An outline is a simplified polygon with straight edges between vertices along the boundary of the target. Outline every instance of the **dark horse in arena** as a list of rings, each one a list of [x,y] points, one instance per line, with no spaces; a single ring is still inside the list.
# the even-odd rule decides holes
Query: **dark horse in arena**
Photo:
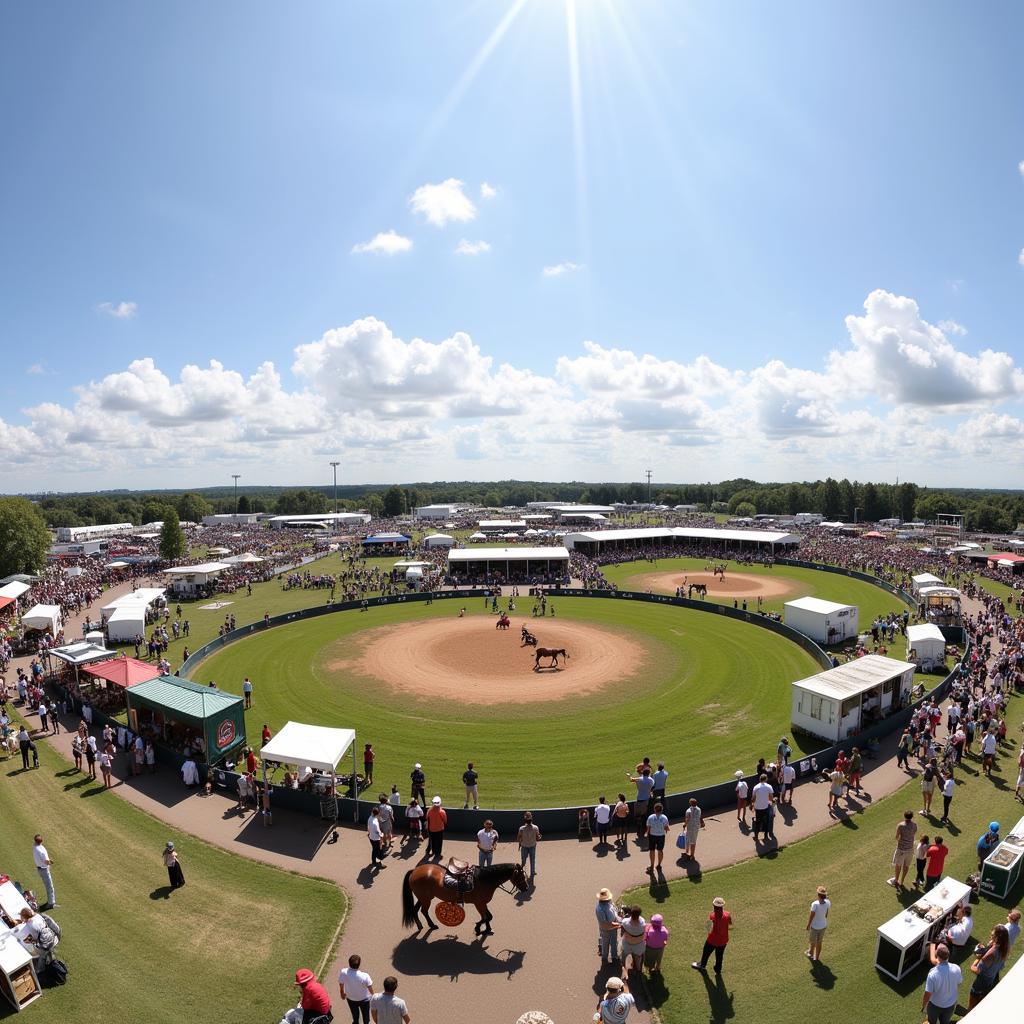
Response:
[[[535,654],[535,662],[534,671],[539,671],[541,667],[540,662],[542,658],[546,658],[550,659],[550,664],[546,667],[558,669],[558,658],[568,659],[569,655],[565,649],[550,649],[537,647]]]
[[[406,873],[402,889],[403,923],[406,927],[422,927],[419,912],[423,913],[428,928],[432,930],[437,928],[428,911],[433,900],[472,903],[481,916],[474,929],[476,934],[493,932],[490,923],[493,918],[488,906],[497,890],[509,883],[511,892],[528,890],[529,884],[522,866],[518,864],[508,863],[473,869],[475,877],[472,889],[462,893],[443,884],[446,872],[444,865],[427,863],[419,865]]]

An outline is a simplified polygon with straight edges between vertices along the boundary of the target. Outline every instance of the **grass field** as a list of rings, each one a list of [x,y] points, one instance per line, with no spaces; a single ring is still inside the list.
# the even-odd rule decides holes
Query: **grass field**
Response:
[[[1000,598],[1006,607],[1010,615],[1015,616],[1019,615],[1015,602],[1020,598],[1020,592],[1000,582],[979,576],[978,581],[981,587],[989,593]]]
[[[763,576],[773,579],[792,580],[795,592],[789,596],[764,600],[764,610],[781,613],[785,602],[797,597],[810,596],[858,607],[860,628],[864,631],[877,616],[893,611],[902,612],[905,606],[897,597],[874,585],[835,573],[789,566],[776,565],[771,568],[759,565],[741,565],[730,563],[729,573]],[[707,559],[689,558],[660,559],[655,563],[639,561],[602,567],[604,575],[622,590],[641,589],[637,579],[652,572],[689,573],[703,571],[708,563]],[[756,607],[756,599],[748,600],[748,607]],[[720,603],[733,604],[731,599],[719,599]]]
[[[397,782],[404,795],[413,761],[423,762],[430,789],[455,798],[467,759],[476,762],[484,807],[555,806],[592,802],[600,790],[612,796],[624,785],[623,772],[645,754],[664,760],[672,773],[671,788],[680,789],[725,781],[740,767],[752,771],[758,757],[774,752],[779,735],[789,732],[790,682],[816,671],[816,663],[795,645],[759,627],[674,608],[582,599],[561,599],[558,616],[624,632],[652,651],[651,669],[641,677],[587,697],[517,705],[513,693],[507,705],[445,707],[325,668],[331,653],[363,629],[456,614],[456,604],[444,601],[428,606],[399,605],[331,615],[277,628],[232,645],[206,659],[192,674],[199,682],[214,678],[222,688],[239,694],[243,677],[248,673],[255,683],[255,708],[247,715],[247,733],[257,737],[264,721],[275,731],[289,719],[356,728],[360,741],[373,741],[377,756],[377,788]],[[483,628],[490,628],[490,618],[475,610]]]
[[[1,763],[4,774],[3,826],[0,830],[0,868],[39,894],[40,880],[33,867],[32,836],[41,832],[51,857],[59,909],[53,914],[64,930],[58,952],[71,968],[66,986],[49,989],[26,1013],[41,1024],[83,1024],[114,1019],[151,1022],[194,1021],[215,1024],[276,1020],[294,997],[293,973],[297,966],[319,966],[347,910],[344,893],[334,884],[281,871],[223,851],[163,825],[88,779],[43,745],[41,769],[22,773],[19,757]],[[187,884],[168,898],[167,877],[160,855],[168,838],[176,842]],[[15,1016],[13,1008],[0,998],[0,1017]]]
[[[734,1018],[767,1024],[848,1019],[914,1024],[922,1020],[920,1001],[926,971],[921,967],[898,984],[887,979],[873,968],[877,927],[918,898],[885,885],[889,876],[895,827],[905,810],[919,810],[919,783],[914,780],[893,795],[843,823],[768,856],[686,880],[630,891],[624,900],[639,903],[646,918],[660,911],[672,933],[662,982],[654,982],[650,993],[667,1024],[706,1019],[715,1024]],[[1000,820],[1005,836],[1024,813],[1024,806],[1013,798],[1016,746],[1004,744],[993,782],[979,776],[977,760],[970,760],[960,772],[948,828],[918,816],[919,835],[942,833],[950,850],[945,874],[961,880],[976,868],[975,843],[992,819]],[[714,896],[722,895],[736,922],[727,951],[721,984],[712,972],[702,976],[688,965],[701,954],[705,922]],[[805,957],[808,908],[819,884],[827,885],[832,906],[820,964],[813,966]],[[974,908],[974,937],[980,941],[1024,895],[1021,885],[1009,901],[996,902],[984,897]],[[827,799],[823,784],[798,788],[795,808],[808,801]],[[965,980],[961,990],[961,1006],[966,1008],[970,959],[963,964]],[[734,816],[722,814],[720,827],[733,828]],[[1023,704],[1018,697],[1011,710],[1015,721]],[[1013,959],[1022,954],[1019,942]],[[713,842],[713,831],[703,842]]]

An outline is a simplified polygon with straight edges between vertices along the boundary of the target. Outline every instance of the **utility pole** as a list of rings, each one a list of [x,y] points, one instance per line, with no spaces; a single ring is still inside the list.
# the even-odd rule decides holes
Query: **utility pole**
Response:
[[[238,479],[240,478],[240,474],[232,474],[234,482],[235,510],[236,517],[238,513],[238,493],[237,489],[238,483]]]
[[[334,480],[334,513],[338,514],[337,480],[337,468],[341,462],[338,461],[332,461],[329,463],[333,470]]]
[[[647,502],[649,506],[651,502],[651,488],[652,470],[648,469],[646,470],[647,486]]]

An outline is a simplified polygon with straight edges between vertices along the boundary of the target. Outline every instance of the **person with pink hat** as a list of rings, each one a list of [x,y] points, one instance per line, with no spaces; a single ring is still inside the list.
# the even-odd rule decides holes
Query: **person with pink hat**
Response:
[[[646,927],[644,936],[645,946],[643,965],[651,973],[661,973],[661,965],[665,947],[669,939],[669,930],[663,925],[663,916],[655,913]]]
[[[307,968],[301,968],[296,971],[294,983],[300,987],[301,995],[300,1007],[302,1011],[301,1024],[325,1023],[333,1020],[331,1002],[328,992],[317,980],[313,972]]]

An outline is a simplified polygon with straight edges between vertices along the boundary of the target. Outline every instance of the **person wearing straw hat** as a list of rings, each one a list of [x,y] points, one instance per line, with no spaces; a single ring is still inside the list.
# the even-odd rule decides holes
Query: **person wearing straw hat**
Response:
[[[715,965],[714,970],[716,974],[721,974],[725,948],[729,940],[729,935],[732,924],[731,914],[726,909],[723,897],[714,897],[713,902],[713,907],[708,916],[707,926],[707,937],[704,944],[701,961],[690,964],[692,968],[702,972],[706,971],[708,961],[713,951],[715,957]]]
[[[815,900],[810,907],[810,913],[806,929],[809,935],[809,946],[805,953],[812,961],[819,961],[822,943],[831,904],[827,896],[827,889],[823,886],[818,886]]]
[[[163,862],[168,872],[170,888],[173,890],[184,886],[185,882],[173,841],[168,841],[165,846],[162,856]]]
[[[598,927],[598,954],[604,964],[619,960],[618,943],[618,935],[620,924],[620,918],[614,905],[611,891],[607,888],[601,888],[597,894],[597,903],[595,909],[595,915]]]
[[[629,991],[628,985],[625,980],[617,976],[613,976],[607,980],[604,997],[599,1001],[593,1020],[602,1024],[622,1024],[627,1020],[630,1010],[635,1004],[635,1000]]]

